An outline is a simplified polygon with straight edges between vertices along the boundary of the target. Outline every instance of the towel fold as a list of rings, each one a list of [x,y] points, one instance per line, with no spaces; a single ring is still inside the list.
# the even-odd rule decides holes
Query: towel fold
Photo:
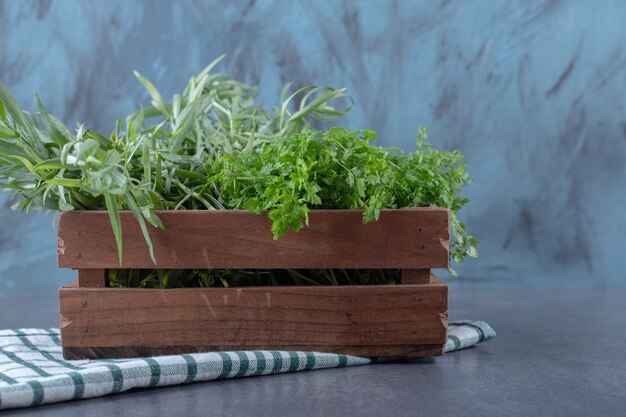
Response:
[[[374,359],[338,354],[314,352],[256,351],[213,352],[132,359],[67,361],[63,359],[60,338],[58,329],[19,329],[0,331],[0,409],[35,406],[41,404],[95,397],[123,392],[135,388],[155,387],[229,378],[361,365],[373,363]],[[445,352],[449,352],[469,347],[493,338],[496,334],[489,325],[481,321],[465,321],[450,322]]]

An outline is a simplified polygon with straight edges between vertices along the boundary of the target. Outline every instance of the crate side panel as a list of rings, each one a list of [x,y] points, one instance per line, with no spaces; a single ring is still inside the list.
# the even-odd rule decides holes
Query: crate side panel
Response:
[[[439,280],[431,284],[415,286],[409,285],[360,287],[281,287],[226,289],[193,289],[159,290],[90,288],[65,288],[60,291],[61,327],[63,346],[69,350],[83,348],[96,350],[128,349],[140,352],[144,349],[181,351],[273,349],[325,351],[377,356],[411,356],[425,350],[432,352],[433,346],[444,347],[447,328],[447,286]]]
[[[448,267],[449,227],[448,210],[435,208],[383,210],[378,221],[362,224],[362,210],[315,210],[310,213],[309,226],[296,233],[291,231],[274,241],[270,228],[271,224],[267,217],[243,211],[181,211],[157,212],[167,229],[161,231],[151,227],[150,232],[157,262],[156,266],[151,260],[141,230],[130,212],[121,213],[123,229],[123,268],[195,268],[199,269],[252,268],[282,269],[287,268],[398,268],[416,269]],[[60,212],[58,231],[58,265],[67,268],[120,268],[117,249],[107,213],[91,211]]]

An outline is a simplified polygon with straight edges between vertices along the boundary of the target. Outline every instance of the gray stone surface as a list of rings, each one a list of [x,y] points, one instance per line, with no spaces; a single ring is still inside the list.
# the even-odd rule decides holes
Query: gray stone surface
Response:
[[[252,415],[257,416],[456,416],[623,416],[626,409],[626,360],[626,291],[580,291],[510,291],[452,292],[450,318],[482,319],[490,323],[499,334],[495,339],[479,346],[437,358],[359,367],[200,383],[184,386],[142,390],[102,398],[44,406],[32,410],[9,411],[2,415],[89,416],[94,417],[115,415],[162,416]],[[0,328],[16,327],[55,326],[57,321],[56,293],[22,294],[10,299],[0,299]]]

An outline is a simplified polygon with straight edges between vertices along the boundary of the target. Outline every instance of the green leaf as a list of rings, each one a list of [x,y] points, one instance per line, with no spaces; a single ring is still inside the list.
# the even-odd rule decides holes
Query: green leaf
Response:
[[[16,131],[1,123],[0,124],[0,138],[19,138],[19,133]]]
[[[62,163],[60,158],[54,158],[44,161],[43,161],[34,166],[35,171],[43,170],[60,169],[71,169],[76,167]]]
[[[150,157],[150,151],[148,143],[144,141],[142,152],[142,162],[144,173],[144,179],[145,183],[151,186],[152,182],[151,174],[152,168]],[[156,175],[160,175],[157,172]]]
[[[48,184],[66,187],[73,187],[80,188],[81,184],[81,183],[79,179],[57,178],[53,178],[51,179],[45,180],[45,183]]]
[[[7,114],[5,106],[3,101],[1,99],[0,102],[0,120],[4,122],[8,121],[7,120]]]
[[[17,144],[9,141],[0,141],[0,158],[5,158],[3,159],[10,160],[14,156],[20,156],[26,158],[27,154],[25,153],[24,149]]]
[[[84,135],[83,137],[87,139],[92,139],[97,141],[100,146],[101,147],[105,149],[110,147],[111,145],[111,141],[98,133],[92,130],[87,130]]]
[[[7,157],[20,162],[27,168],[30,173],[35,174],[36,174],[36,172],[34,168],[33,163],[26,158],[18,155],[11,155]]]
[[[43,121],[44,125],[49,132],[52,132],[56,130],[56,128],[49,115],[43,104],[40,99],[37,93],[35,93],[35,97],[36,103],[38,107],[42,121]]]
[[[136,202],[134,198],[131,194],[127,192],[124,196],[126,203],[131,211],[138,222],[142,231],[145,240],[148,246],[149,252],[152,260],[156,265],[156,257],[155,259],[153,244],[142,213]]]
[[[157,159],[155,171],[155,180],[154,191],[160,194],[164,193],[163,192],[162,187],[163,180],[162,171],[162,161],[160,155],[157,155]]]
[[[147,90],[152,98],[152,102],[155,108],[159,110],[164,116],[169,116],[169,110],[163,99],[158,91],[150,81],[145,78],[138,72],[134,71],[135,76],[142,84]]]
[[[193,180],[203,181],[203,182],[207,181],[207,177],[206,175],[195,172],[182,169],[176,169],[175,171],[177,175],[180,175],[181,177]]]
[[[196,77],[197,78],[201,78],[207,76],[214,67],[225,58],[226,54],[222,54],[203,69]]]
[[[122,265],[122,231],[121,220],[117,203],[115,197],[110,194],[106,193],[104,194],[106,207],[109,213],[110,221],[117,245],[119,264]]]
[[[2,101],[5,111],[11,116],[16,127],[18,126],[23,129],[28,133],[24,139],[31,149],[33,151],[41,155],[47,153],[31,122],[26,118],[23,112],[6,87],[1,81],[0,83],[0,101]]]

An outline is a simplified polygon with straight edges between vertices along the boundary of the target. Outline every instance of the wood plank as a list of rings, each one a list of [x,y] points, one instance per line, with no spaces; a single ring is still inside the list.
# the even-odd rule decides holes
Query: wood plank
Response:
[[[431,273],[430,269],[403,269],[401,272],[401,283],[409,285],[429,284],[431,279]]]
[[[84,288],[102,288],[107,286],[107,277],[105,269],[78,269],[78,286]]]
[[[100,358],[117,359],[154,356],[209,352],[215,350],[213,346],[177,346],[173,347],[63,347],[63,357],[67,360],[96,359]],[[414,357],[437,356],[444,354],[442,344],[435,344],[431,345],[420,345],[392,346],[387,348],[379,346],[335,346],[329,345],[320,351],[331,352],[357,356],[374,357]],[[298,351],[310,351],[310,346],[289,346],[287,350]],[[262,346],[255,348],[246,348],[254,350],[265,350]],[[272,350],[281,350],[281,347],[273,347]]]
[[[448,210],[436,208],[382,210],[379,220],[366,224],[362,224],[362,210],[314,210],[310,213],[309,226],[296,233],[290,232],[277,240],[272,239],[270,219],[244,211],[178,211],[156,212],[167,228],[163,231],[151,228],[150,232],[157,261],[156,266],[150,258],[147,247],[138,225],[130,212],[122,212],[123,238],[123,268],[196,268],[200,269],[251,268],[283,269],[290,268],[361,268],[365,269],[388,268],[422,269],[448,266],[449,225]],[[107,213],[95,211],[60,212],[58,222],[58,265],[65,268],[119,268],[117,249]]]
[[[294,286],[266,287],[159,289],[65,288],[60,289],[61,334],[67,358],[140,356],[147,353],[171,353],[211,351],[266,349],[323,351],[370,356],[417,356],[441,354],[446,340],[448,289],[445,283],[434,278],[432,284],[416,285],[312,287]]]

